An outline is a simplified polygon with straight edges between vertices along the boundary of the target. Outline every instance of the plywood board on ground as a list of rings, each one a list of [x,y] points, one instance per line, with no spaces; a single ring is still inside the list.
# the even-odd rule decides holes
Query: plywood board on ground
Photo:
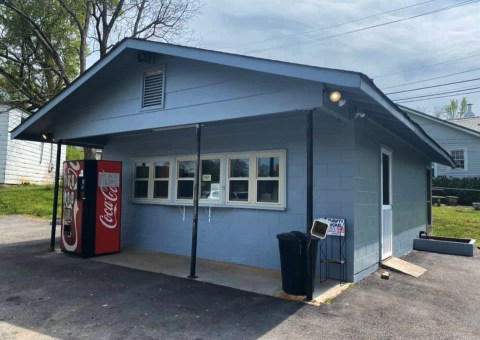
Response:
[[[382,267],[403,273],[414,277],[418,277],[425,273],[427,270],[421,267],[411,263],[395,257],[391,257],[381,262]]]

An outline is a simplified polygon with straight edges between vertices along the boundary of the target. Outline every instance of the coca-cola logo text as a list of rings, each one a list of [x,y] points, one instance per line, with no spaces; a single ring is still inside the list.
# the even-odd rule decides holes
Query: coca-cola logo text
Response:
[[[117,226],[117,218],[116,220],[118,205],[118,189],[113,187],[102,187],[101,192],[104,198],[104,206],[103,213],[101,214],[99,219],[103,226],[110,229],[115,229]]]

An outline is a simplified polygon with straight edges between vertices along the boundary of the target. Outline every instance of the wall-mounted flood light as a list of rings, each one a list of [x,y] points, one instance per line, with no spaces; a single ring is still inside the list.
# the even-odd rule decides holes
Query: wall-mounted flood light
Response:
[[[342,97],[341,93],[338,91],[332,91],[331,93],[330,91],[329,97],[330,101],[336,103],[340,101]]]
[[[346,99],[342,98],[342,96],[341,92],[335,90],[329,93],[329,100],[334,103],[337,103],[339,107],[341,107],[345,105],[347,101]]]

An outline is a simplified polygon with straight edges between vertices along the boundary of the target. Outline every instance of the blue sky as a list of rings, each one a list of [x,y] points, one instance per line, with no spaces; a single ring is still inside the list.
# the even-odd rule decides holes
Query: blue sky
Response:
[[[480,78],[480,1],[441,12],[393,24],[327,39],[324,38],[340,33],[428,12],[456,4],[462,3],[467,0],[449,1],[445,0],[385,1],[371,0],[351,1],[303,0],[292,1],[278,0],[205,0],[200,14],[191,23],[195,39],[191,44],[205,48],[324,67],[352,70],[366,73],[382,89],[388,87],[478,68],[477,70],[426,82],[384,90],[385,93],[475,78]],[[480,86],[480,80],[466,83],[388,96],[394,99]],[[436,107],[441,107],[453,98],[461,99],[463,95],[453,95],[446,98],[405,103],[405,105],[432,113]],[[403,7],[420,3],[424,4],[348,24],[326,29],[324,28]],[[480,115],[480,93],[464,95],[474,106],[473,111]],[[455,62],[449,61],[461,58],[466,58]]]

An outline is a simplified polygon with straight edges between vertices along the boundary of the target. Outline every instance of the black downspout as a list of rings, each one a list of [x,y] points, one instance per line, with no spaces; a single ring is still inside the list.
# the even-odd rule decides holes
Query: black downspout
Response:
[[[187,277],[193,279],[197,278],[196,273],[196,265],[197,243],[198,216],[199,191],[199,187],[200,179],[199,181],[200,167],[201,145],[201,124],[196,124],[196,143],[197,149],[195,161],[194,187],[193,190],[193,216],[192,239],[191,254],[190,275]]]
[[[313,221],[313,111],[309,109],[306,119],[306,156],[307,160],[306,165],[306,205],[306,231],[308,235],[310,235],[310,231]],[[306,300],[310,302],[313,298],[313,292],[314,288],[312,284],[313,282],[312,278],[313,272],[312,264],[313,260],[312,258],[314,253],[312,247],[308,245],[306,254],[307,260],[307,293]]]
[[[54,194],[52,212],[51,232],[50,249],[52,251],[54,251],[55,244],[56,230],[57,218],[58,196],[59,185],[60,167],[61,151],[62,147],[61,142],[57,143],[56,166],[55,173]],[[53,142],[51,146],[53,149]]]

